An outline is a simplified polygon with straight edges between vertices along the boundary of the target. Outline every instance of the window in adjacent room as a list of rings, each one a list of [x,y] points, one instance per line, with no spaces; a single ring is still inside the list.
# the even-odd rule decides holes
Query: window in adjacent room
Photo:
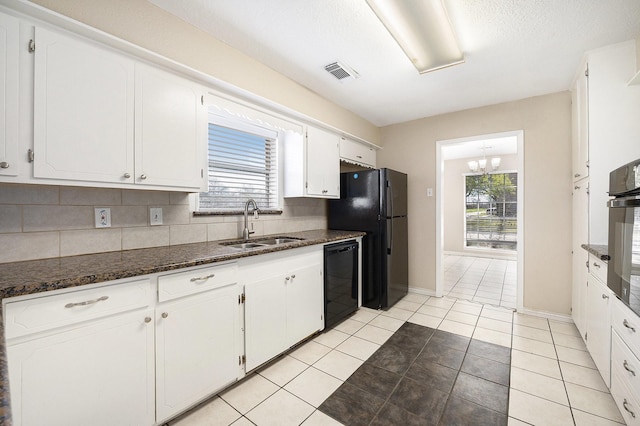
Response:
[[[253,198],[261,210],[279,209],[278,178],[277,132],[251,125],[228,126],[210,122],[208,126],[208,174],[209,190],[199,194],[199,211],[242,211],[247,200]]]
[[[466,227],[465,238],[467,247],[481,247],[497,249],[517,250],[517,172],[510,173],[496,173],[465,176],[466,205],[465,222]]]

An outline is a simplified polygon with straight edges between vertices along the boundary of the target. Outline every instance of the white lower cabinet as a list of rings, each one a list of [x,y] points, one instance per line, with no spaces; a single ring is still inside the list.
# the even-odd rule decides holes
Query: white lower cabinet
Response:
[[[247,264],[241,266],[245,291],[245,336],[246,370],[250,371],[288,349],[292,346],[324,327],[323,286],[323,254],[322,247],[296,249],[294,254],[278,253],[264,256],[260,261],[247,260]]]
[[[640,425],[640,360],[638,356],[640,352],[640,322],[637,315],[633,312],[619,300],[613,300],[612,315],[611,380],[611,393],[627,425]]]
[[[176,414],[238,379],[239,373],[240,340],[238,286],[235,282],[226,286],[182,299],[164,304],[156,308],[156,401],[157,421],[161,422]]]
[[[246,258],[242,260],[111,282],[78,290],[48,292],[3,301],[13,425],[150,425],[163,423],[243,377],[246,372],[268,361],[324,327],[323,278],[323,246],[317,245]],[[243,305],[243,286],[246,301]]]
[[[588,179],[584,179],[574,184],[572,207],[573,211],[572,266],[573,277],[572,284],[572,318],[582,337],[584,338],[586,331],[586,321],[587,317],[586,310],[587,276],[588,276],[589,255],[587,251],[581,248],[581,244],[588,240],[588,213],[589,193],[588,189],[589,185]]]
[[[611,325],[611,301],[615,297],[611,291],[591,272],[588,277],[587,299],[586,344],[593,360],[607,386],[610,387]]]
[[[124,286],[146,285],[149,291],[149,280],[104,288],[102,299],[84,299],[85,294],[81,291],[54,296],[60,302],[58,312],[65,314],[72,311],[78,321],[64,328],[56,328],[7,340],[12,417],[14,425],[105,425],[124,424],[149,425],[155,422],[154,401],[154,343],[153,308],[141,306],[134,310],[87,321],[92,311],[110,305],[116,309],[119,302],[118,293]],[[41,297],[14,305],[8,303],[5,307],[7,317],[15,317],[20,323],[21,314],[48,302],[51,297]],[[54,324],[58,314],[44,311]]]

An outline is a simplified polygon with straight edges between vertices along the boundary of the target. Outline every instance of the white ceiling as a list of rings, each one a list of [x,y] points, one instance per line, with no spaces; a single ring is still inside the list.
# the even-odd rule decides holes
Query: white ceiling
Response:
[[[476,107],[568,90],[584,52],[606,45],[632,39],[640,34],[640,0],[444,0],[466,60],[464,64],[421,75],[416,70],[364,0],[150,0],[155,4],[327,98],[379,126]],[[358,72],[360,78],[340,81],[325,71],[324,66],[337,60],[343,62]]]

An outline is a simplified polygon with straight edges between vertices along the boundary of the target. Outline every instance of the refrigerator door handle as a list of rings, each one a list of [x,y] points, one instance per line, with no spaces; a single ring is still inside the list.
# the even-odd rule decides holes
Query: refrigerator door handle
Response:
[[[387,201],[390,207],[390,215],[387,215],[387,217],[392,219],[387,219],[389,223],[389,235],[387,249],[387,254],[391,254],[391,252],[393,245],[393,190],[391,184],[391,182],[387,181]]]

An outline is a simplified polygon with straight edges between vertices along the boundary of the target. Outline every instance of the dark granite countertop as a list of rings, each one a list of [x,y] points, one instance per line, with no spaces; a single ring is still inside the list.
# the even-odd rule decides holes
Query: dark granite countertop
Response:
[[[365,232],[351,231],[316,230],[290,233],[282,233],[277,235],[302,239],[295,242],[246,250],[237,249],[222,245],[223,241],[179,245],[86,255],[0,264],[0,299],[97,283],[224,261],[325,243],[363,236]],[[0,320],[0,335],[2,339],[0,343],[0,424],[11,425],[8,373],[4,333],[4,323]],[[257,240],[263,237],[253,237]],[[0,319],[2,313],[0,304]]]
[[[603,261],[607,262],[611,259],[608,254],[608,246],[606,245],[584,244],[582,244],[581,247],[590,253],[599,258]]]

